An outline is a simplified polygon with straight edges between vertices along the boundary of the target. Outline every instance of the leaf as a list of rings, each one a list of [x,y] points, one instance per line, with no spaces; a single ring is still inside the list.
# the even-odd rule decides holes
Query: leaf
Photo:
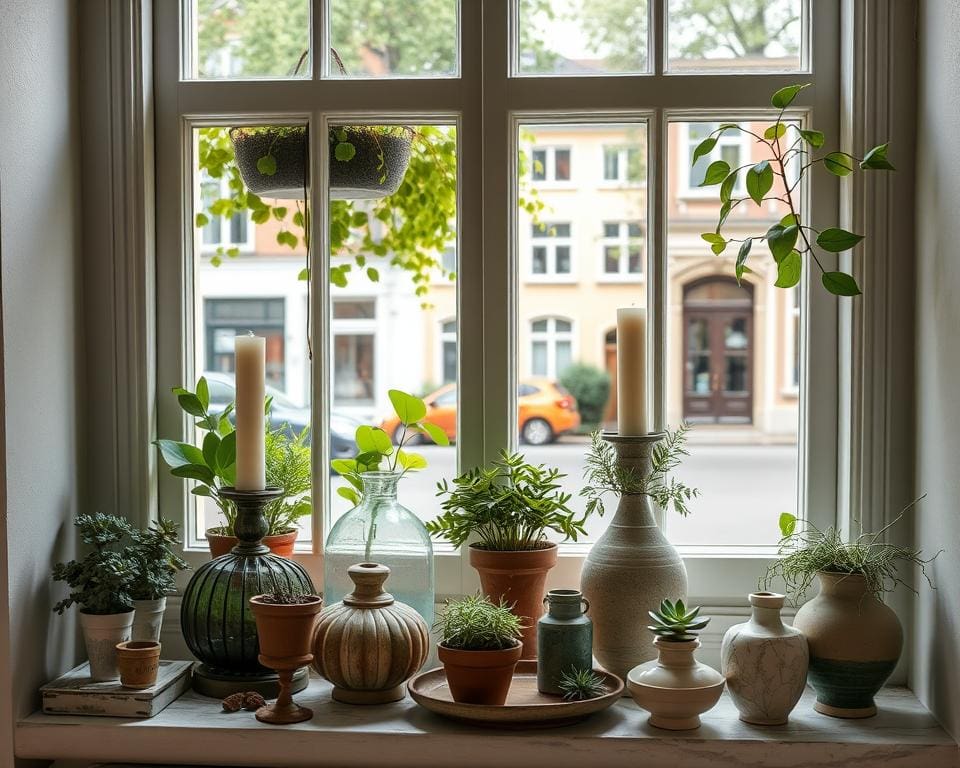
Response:
[[[204,438],[202,451],[205,465],[215,472],[218,466],[217,461],[217,455],[221,439],[215,432],[208,432]]]
[[[190,493],[197,496],[212,497],[214,494],[210,487],[206,485],[198,485],[191,489]]]
[[[822,282],[824,286],[830,293],[840,296],[853,296],[860,295],[861,292],[854,278],[850,275],[843,272],[835,271],[833,272],[827,272],[822,275]]]
[[[257,160],[256,166],[259,173],[265,176],[271,176],[275,175],[277,168],[276,160],[272,155],[268,154],[261,157]]]
[[[171,473],[175,476],[185,479],[196,479],[209,485],[213,485],[215,481],[215,477],[212,471],[204,464],[185,464],[171,469]]]
[[[802,265],[802,260],[799,252],[792,250],[781,259],[777,265],[777,279],[774,286],[781,288],[791,288],[798,284],[800,280]]]
[[[298,281],[309,281],[309,268],[302,268],[298,274]]]
[[[869,150],[860,164],[860,168],[866,170],[896,170],[894,166],[887,160],[887,152],[889,144],[885,143],[877,146]]]
[[[853,172],[853,158],[848,154],[841,152],[831,152],[824,157],[824,165],[828,171],[839,177],[844,177]]]
[[[776,91],[771,98],[771,104],[778,109],[784,109],[792,103],[800,91],[812,85],[808,83],[806,84],[799,84],[787,86]]]
[[[741,245],[737,257],[735,269],[735,273],[738,284],[739,284],[742,277],[744,266],[751,250],[753,238],[747,237]]]
[[[726,220],[732,208],[732,202],[728,200],[721,205],[717,228],[717,232],[719,235],[719,232]]]
[[[789,513],[781,513],[778,521],[780,532],[784,538],[792,535],[796,528],[797,519],[796,516]]]
[[[180,407],[187,413],[193,416],[202,417],[206,414],[200,399],[193,393],[186,392],[177,396]]]
[[[830,252],[837,253],[845,251],[853,247],[863,240],[864,236],[855,234],[840,228],[829,228],[819,233],[816,242],[823,249]]]
[[[703,156],[709,155],[717,143],[717,137],[709,137],[698,144],[693,154],[691,165],[695,165],[698,159]]]
[[[421,399],[396,389],[390,389],[388,395],[397,416],[404,425],[409,426],[421,421],[426,415],[427,410],[424,403]]]
[[[707,169],[703,180],[699,186],[708,186],[720,183],[728,176],[731,170],[729,164],[723,160],[718,160],[711,163]]]
[[[197,382],[196,395],[204,410],[205,411],[209,406],[209,388],[205,377],[201,377]]]
[[[718,243],[722,243],[726,242],[724,237],[723,237],[717,233],[710,232],[701,234],[701,238],[705,241],[711,244]]]
[[[288,210],[285,206],[275,206],[272,210],[272,214],[274,218],[278,221],[282,221],[286,217]]]
[[[440,446],[449,446],[449,439],[445,431],[437,425],[430,422],[423,421],[417,426],[432,439],[434,443]]]
[[[738,179],[738,171],[732,171],[723,182],[720,189],[720,198],[721,202],[725,203],[729,202]]]
[[[343,162],[347,162],[353,159],[356,154],[356,147],[351,143],[347,141],[341,141],[335,145],[334,155],[337,160]]]
[[[389,455],[393,453],[393,447],[391,439],[383,429],[366,425],[362,425],[357,428],[355,436],[356,443],[361,453],[376,453],[384,455]]]
[[[763,135],[765,139],[770,140],[778,139],[784,135],[786,131],[786,123],[778,122],[766,129]]]
[[[748,169],[746,176],[746,188],[749,195],[757,205],[761,204],[764,197],[768,191],[772,188],[773,182],[773,171],[768,161],[764,160]]]
[[[379,282],[380,275],[378,270],[373,267],[368,267],[366,272],[368,279],[372,282]]]
[[[357,471],[357,462],[352,459],[335,459],[330,462],[332,470],[341,475],[347,475]]]
[[[799,233],[799,229],[796,225],[784,226],[778,224],[772,226],[767,233],[767,240],[770,251],[775,261],[779,263],[786,256],[795,248]]]
[[[800,134],[805,141],[814,149],[818,149],[823,146],[825,139],[824,135],[822,132],[815,130],[800,130]]]
[[[360,496],[355,489],[345,486],[337,487],[337,494],[350,502],[355,506],[360,505]]]
[[[206,214],[202,213],[198,213],[195,217],[195,227],[199,228],[203,227],[209,224],[210,219]]]
[[[263,224],[267,222],[269,218],[269,209],[264,208],[254,210],[251,214],[251,220],[257,224]]]
[[[711,247],[712,252],[716,255],[721,255],[727,247],[727,240],[722,240],[721,242],[713,243]]]
[[[170,468],[175,468],[181,466],[193,464],[201,464],[205,461],[201,450],[195,446],[188,443],[165,439],[161,439],[156,441],[156,443],[161,451],[161,455]]]
[[[236,432],[232,431],[222,437],[219,445],[217,449],[216,459],[218,467],[222,473],[226,468],[235,465],[236,459]]]
[[[426,468],[428,465],[426,460],[422,455],[414,453],[409,453],[402,450],[398,452],[397,457],[400,464],[405,470],[417,470]]]
[[[793,225],[799,225],[799,220],[793,213],[788,213],[781,219],[779,223],[781,226],[786,227]]]

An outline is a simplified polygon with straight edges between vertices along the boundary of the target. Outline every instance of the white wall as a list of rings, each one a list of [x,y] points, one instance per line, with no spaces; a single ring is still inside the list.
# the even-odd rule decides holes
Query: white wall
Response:
[[[957,149],[960,124],[960,5],[954,0],[926,0],[920,3],[919,32],[919,92],[917,150],[917,322],[916,326],[917,438],[916,470],[918,491],[930,494],[922,505],[917,524],[917,544],[929,552],[945,549],[931,569],[937,590],[921,590],[916,604],[912,686],[954,737],[960,737],[960,663],[960,471],[960,285],[960,153]],[[902,268],[913,268],[908,261]]]
[[[68,0],[0,0],[0,284],[2,288],[3,334],[2,344],[5,433],[5,508],[0,516],[0,553],[10,602],[1,609],[0,654],[0,765],[13,765],[9,718],[25,714],[40,703],[36,688],[77,659],[74,616],[60,618],[51,612],[55,594],[49,576],[51,561],[71,556],[75,546],[71,521],[78,502],[77,459],[80,365],[78,354],[79,303],[78,294],[79,243],[78,188],[79,127],[77,117],[75,6]],[[3,708],[12,695],[12,710]]]

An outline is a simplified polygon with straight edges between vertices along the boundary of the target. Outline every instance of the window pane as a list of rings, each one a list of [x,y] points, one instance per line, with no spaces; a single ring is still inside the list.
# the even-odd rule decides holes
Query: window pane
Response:
[[[328,48],[330,52],[329,73],[331,77],[393,77],[398,78],[455,76],[458,70],[458,28],[459,10],[457,0],[329,0],[330,32]]]
[[[644,0],[518,0],[518,29],[516,73],[521,74],[590,75],[648,72],[648,3]]]
[[[556,270],[557,274],[570,274],[571,270],[571,263],[570,246],[556,246]]]
[[[545,149],[535,149],[531,151],[532,162],[531,175],[534,180],[542,180],[546,179],[547,153]]]
[[[670,176],[668,192],[668,326],[666,342],[667,421],[673,428],[684,419],[691,424],[689,452],[681,467],[682,480],[702,490],[689,518],[667,515],[667,530],[673,543],[698,546],[773,545],[778,541],[777,517],[782,511],[797,514],[799,402],[792,384],[794,344],[791,315],[794,292],[774,287],[776,267],[765,244],[756,241],[740,286],[733,276],[739,242],[732,242],[719,258],[700,237],[701,232],[714,230],[719,212],[719,186],[710,186],[696,195],[685,184],[691,149],[726,117],[720,116],[714,123],[670,123],[668,133],[669,167],[678,171]],[[761,208],[748,199],[727,218],[721,232],[732,240],[763,233],[787,213],[785,204],[765,201]],[[738,154],[740,165],[770,159],[769,148],[751,138],[743,141],[730,130],[723,137]],[[785,187],[777,177],[767,197],[782,196]],[[767,124],[756,122],[743,125],[761,136]],[[743,487],[750,487],[750,504],[743,504]]]
[[[566,147],[576,159],[569,183],[562,186],[519,179],[519,206],[515,230],[518,234],[517,319],[518,380],[517,425],[521,451],[529,462],[557,467],[568,476],[562,481],[564,490],[572,494],[571,507],[582,515],[586,502],[581,496],[583,460],[592,430],[617,423],[613,380],[616,364],[614,334],[617,308],[645,302],[643,281],[610,277],[627,275],[629,222],[639,225],[644,236],[633,240],[635,245],[645,244],[647,195],[644,185],[613,185],[604,180],[600,161],[607,149],[616,147],[622,178],[624,149],[631,146],[646,154],[646,122],[625,123],[581,122],[574,124],[536,122],[522,125],[518,135],[521,155],[536,146]],[[522,259],[535,244],[550,243],[555,249],[559,270],[564,268],[568,252],[570,266],[567,278],[551,282],[529,279]],[[540,215],[533,215],[522,205],[534,189],[544,206]],[[606,527],[610,518],[590,520],[588,540],[595,540]],[[533,239],[537,221],[543,222],[554,238]],[[537,389],[525,395],[527,385]]]
[[[566,181],[570,180],[571,174],[571,153],[569,149],[555,149],[555,180],[562,181]]]
[[[542,246],[536,246],[533,248],[532,261],[532,270],[533,274],[547,274],[547,248]]]
[[[619,150],[616,148],[610,148],[604,148],[604,180],[617,180],[619,177]]]
[[[194,79],[260,78],[307,78],[311,77],[310,46],[310,0],[185,0],[185,13],[189,14],[191,39],[182,46],[183,50],[191,52],[191,61],[187,76]]]
[[[669,71],[723,72],[736,71],[750,72],[793,71],[801,69],[804,54],[802,50],[803,0],[668,0],[669,28]]]

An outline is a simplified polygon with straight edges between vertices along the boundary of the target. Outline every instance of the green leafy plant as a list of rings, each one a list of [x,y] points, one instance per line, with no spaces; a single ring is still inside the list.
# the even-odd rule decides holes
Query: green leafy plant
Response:
[[[287,532],[296,529],[298,521],[312,513],[312,499],[309,493],[312,488],[312,461],[309,441],[309,428],[305,427],[299,433],[292,433],[288,425],[282,425],[273,429],[268,428],[265,437],[265,474],[267,485],[280,488],[284,495],[266,505],[264,511],[271,533]]]
[[[915,589],[899,575],[900,567],[918,568],[929,585],[934,587],[926,568],[940,553],[925,559],[922,551],[880,540],[895,525],[924,497],[920,497],[902,510],[897,517],[875,533],[861,533],[851,541],[847,541],[836,527],[831,526],[822,531],[809,521],[802,521],[792,514],[782,513],[779,517],[781,536],[778,552],[781,556],[768,569],[760,581],[762,588],[767,589],[780,579],[785,583],[787,594],[795,604],[801,600],[819,572],[862,575],[866,581],[868,593],[880,600],[885,593],[894,591],[899,584],[917,593]]]
[[[70,588],[69,596],[56,603],[53,610],[60,614],[76,603],[83,613],[101,615],[123,613],[133,609],[131,591],[137,577],[137,566],[122,543],[132,530],[130,525],[124,518],[98,513],[92,515],[80,514],[75,521],[82,544],[93,549],[80,559],[54,565],[52,575],[54,581],[67,583]]]
[[[502,600],[495,604],[487,598],[478,594],[453,601],[447,601],[436,622],[434,628],[439,633],[442,643],[448,648],[474,651],[499,650],[514,647],[519,643],[523,626],[520,618],[511,613],[510,606]]]
[[[606,691],[603,678],[589,669],[580,669],[572,667],[568,671],[562,673],[557,685],[562,690],[564,700],[587,700],[603,695]]]
[[[596,425],[600,424],[603,418],[603,412],[609,398],[611,382],[609,373],[594,366],[580,363],[570,366],[565,370],[560,378],[561,385],[567,389],[576,400],[584,424]]]
[[[271,590],[259,596],[259,600],[264,603],[276,605],[299,605],[313,602],[317,599],[316,596],[297,587],[292,586],[287,582],[274,579]]]
[[[862,158],[840,151],[833,151],[814,156],[825,144],[825,135],[818,130],[800,128],[795,122],[785,122],[784,115],[797,96],[808,84],[784,86],[773,94],[770,104],[780,110],[776,120],[760,135],[735,123],[723,123],[696,147],[693,154],[693,163],[712,152],[722,134],[728,131],[740,131],[751,136],[769,149],[772,159],[733,168],[724,160],[716,160],[708,166],[701,186],[720,185],[720,213],[716,230],[701,235],[716,255],[722,254],[730,243],[740,243],[734,271],[739,282],[744,272],[750,272],[747,261],[755,241],[765,241],[777,267],[776,287],[791,288],[799,283],[804,255],[811,257],[821,273],[821,283],[830,293],[841,296],[854,296],[862,293],[853,276],[841,271],[826,270],[814,246],[827,253],[842,253],[856,246],[864,237],[838,227],[818,229],[801,219],[795,195],[802,180],[814,166],[822,164],[827,171],[839,177],[848,176],[858,168],[862,170],[896,170],[887,158],[888,144],[884,143],[868,150]],[[772,200],[785,204],[790,212],[764,233],[740,239],[725,237],[721,231],[731,212],[749,199],[759,207]],[[744,185],[749,197],[737,198],[732,194],[744,169]],[[776,180],[782,188],[783,194],[771,193]]]
[[[590,448],[587,454],[584,475],[586,483],[579,494],[587,499],[587,514],[604,514],[604,496],[610,492],[619,496],[634,495],[647,495],[662,509],[672,508],[683,517],[690,513],[688,503],[699,495],[699,490],[686,485],[670,475],[680,464],[683,457],[689,455],[685,447],[689,426],[684,422],[675,430],[667,430],[665,438],[654,446],[652,454],[652,469],[649,475],[645,475],[636,468],[620,465],[615,447],[604,439],[600,430],[593,433]]]
[[[681,642],[695,640],[699,632],[703,630],[710,622],[710,618],[699,616],[700,607],[687,608],[681,598],[675,601],[663,599],[658,610],[648,612],[654,623],[648,629],[662,640],[672,642]]]
[[[575,541],[584,533],[585,516],[580,520],[567,506],[571,496],[561,491],[560,480],[566,476],[557,469],[526,463],[523,455],[501,451],[500,458],[487,467],[477,467],[454,479],[452,488],[445,479],[438,484],[438,496],[447,496],[442,505],[443,512],[436,520],[426,523],[429,533],[441,536],[459,548],[473,533],[479,537],[478,548],[498,551],[538,550],[547,544],[545,532],[551,530]]]
[[[129,590],[131,598],[135,600],[157,600],[174,591],[176,572],[188,569],[189,565],[174,551],[181,544],[179,537],[179,526],[171,520],[161,519],[145,530],[133,529],[129,533],[133,543],[126,549],[134,568],[134,578]]]

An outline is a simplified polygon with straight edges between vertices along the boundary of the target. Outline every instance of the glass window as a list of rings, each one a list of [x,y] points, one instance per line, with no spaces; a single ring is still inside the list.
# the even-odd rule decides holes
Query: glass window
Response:
[[[679,123],[681,131],[686,130],[686,152],[681,157],[681,178],[685,178],[685,186],[681,188],[681,194],[716,197],[716,190],[711,187],[700,187],[707,169],[714,161],[723,160],[733,169],[738,168],[750,160],[751,136],[738,131],[726,131],[719,135],[717,142],[712,151],[698,158],[696,163],[691,162],[696,148],[703,140],[719,127],[719,122],[713,123]],[[737,178],[734,190],[738,195],[744,194],[744,173]]]
[[[338,299],[333,302],[333,319],[371,319],[375,318],[376,306],[375,300],[360,300]]]
[[[531,322],[531,347],[532,353],[530,375],[543,376],[555,379],[562,375],[572,363],[572,322],[561,318],[547,318]]]
[[[605,181],[636,184],[645,181],[646,172],[645,168],[644,155],[638,145],[613,147],[607,146],[603,148],[604,166],[603,177]]]
[[[603,237],[601,241],[603,260],[603,274],[604,278],[619,277],[636,280],[643,270],[643,229],[640,222],[605,222],[603,226]]]
[[[532,161],[530,171],[531,181],[566,182],[571,180],[571,161],[572,155],[570,147],[534,147],[529,150]]]
[[[457,329],[456,320],[450,320],[442,323],[440,341],[441,345],[440,356],[441,354],[442,384],[454,383],[457,378],[457,350],[456,335]]]
[[[565,277],[571,275],[573,271],[571,244],[571,226],[569,222],[539,222],[531,224],[531,256],[530,277],[535,278]]]

